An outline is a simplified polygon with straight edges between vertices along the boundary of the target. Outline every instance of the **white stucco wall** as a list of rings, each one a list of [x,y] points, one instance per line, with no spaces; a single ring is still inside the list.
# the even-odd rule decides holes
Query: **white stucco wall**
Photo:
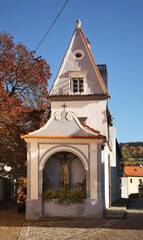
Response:
[[[64,139],[55,139],[57,140],[51,139],[41,139],[36,138],[32,139],[27,139],[27,142],[29,142],[28,147],[28,157],[29,155],[28,162],[28,178],[30,178],[30,181],[28,181],[28,195],[29,199],[38,199],[39,195],[39,193],[42,194],[42,185],[38,185],[39,171],[42,171],[48,158],[54,154],[54,153],[64,151],[68,151],[73,153],[77,155],[81,160],[84,166],[85,170],[89,170],[88,168],[89,162],[88,164],[87,160],[89,156],[89,145],[86,140],[76,139],[77,140],[68,139],[67,138],[66,143]]]
[[[54,153],[66,151],[77,155],[83,164],[86,175],[86,191],[87,195],[86,204],[86,212],[87,216],[98,217],[103,217],[103,207],[101,195],[101,183],[100,172],[101,168],[100,164],[100,159],[98,159],[98,151],[100,152],[101,150],[97,148],[97,144],[101,144],[102,140],[98,139],[65,139],[39,138],[35,138],[27,138],[26,140],[28,143],[28,163],[27,167],[28,171],[28,183],[27,187],[28,189],[28,193],[26,203],[26,219],[38,219],[39,216],[42,216],[42,201],[41,194],[42,196],[43,170],[45,165],[48,160]]]
[[[127,177],[121,177],[121,197],[124,198],[128,198],[128,181]]]
[[[101,174],[102,180],[102,193],[104,208],[109,208],[109,167],[108,163],[109,164],[108,160],[109,150],[107,146],[105,146],[103,151],[102,152],[101,158],[102,172],[102,176]]]
[[[96,130],[100,131],[101,134],[107,137],[107,119],[106,110],[107,100],[92,100],[88,101],[64,101],[66,105],[67,105],[66,109],[67,113],[69,111],[74,112],[74,113],[78,118],[81,117],[87,117],[86,124],[92,128],[93,128]],[[52,101],[51,104],[51,114],[58,111],[61,112],[63,111],[63,106],[62,108],[63,102],[63,101]]]
[[[143,177],[122,177],[121,180],[121,197],[124,198],[128,198],[130,194],[137,193],[138,193],[139,178],[140,180],[141,178],[143,183]]]
[[[128,179],[128,195],[132,194],[133,193],[138,193],[138,191],[139,179],[142,179],[142,183],[143,181],[143,177],[130,177],[126,178]],[[132,184],[131,182],[132,180]]]
[[[71,42],[67,52],[66,53],[65,57],[55,82],[54,83],[51,90],[50,94],[56,95],[57,94],[61,95],[62,94],[72,94],[70,91],[70,82],[69,71],[78,71],[76,72],[82,71],[86,71],[87,69],[87,74],[84,80],[84,92],[81,94],[92,94],[96,93],[97,94],[101,94],[105,93],[103,89],[103,87],[100,82],[100,78],[96,68],[92,58],[84,43],[84,41],[82,37],[82,35],[78,30],[74,35]],[[75,58],[75,51],[82,51],[83,53],[83,58],[79,59]]]
[[[116,127],[114,126],[109,126],[109,143],[112,150],[110,153],[110,166],[112,167],[116,167]]]

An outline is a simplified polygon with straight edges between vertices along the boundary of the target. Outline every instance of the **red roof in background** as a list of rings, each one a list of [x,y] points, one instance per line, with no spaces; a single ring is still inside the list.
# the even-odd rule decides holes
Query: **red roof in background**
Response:
[[[124,168],[123,177],[131,176],[138,177],[143,177],[143,167],[141,166],[125,166]]]

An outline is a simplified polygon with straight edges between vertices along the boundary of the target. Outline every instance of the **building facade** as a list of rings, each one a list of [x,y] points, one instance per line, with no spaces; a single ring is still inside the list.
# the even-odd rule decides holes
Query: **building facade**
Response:
[[[90,49],[90,43],[85,37],[82,29],[80,20],[78,20],[76,28],[74,32],[67,50],[64,57],[58,73],[50,92],[51,108],[51,117],[45,126],[38,130],[22,137],[24,138],[27,143],[28,158],[27,163],[28,190],[26,215],[27,219],[36,219],[39,217],[47,215],[57,216],[61,216],[62,212],[55,211],[53,206],[51,211],[43,210],[43,203],[41,197],[43,189],[43,179],[44,171],[47,172],[49,179],[52,184],[57,184],[60,180],[60,175],[62,171],[62,164],[59,160],[63,158],[67,161],[70,161],[69,168],[69,181],[72,183],[82,183],[85,179],[86,185],[86,200],[82,207],[80,206],[67,212],[66,216],[102,217],[104,209],[109,207],[112,202],[120,198],[120,181],[119,177],[120,163],[120,154],[118,154],[116,135],[116,129],[112,123],[112,117],[108,109],[108,98],[110,98],[107,88],[107,70],[106,65],[96,65],[95,61]]]
[[[142,165],[140,166],[125,166],[124,168],[123,177],[121,177],[121,197],[124,198],[129,198],[130,195],[133,194],[139,193],[139,185],[142,181],[143,184],[143,169]]]

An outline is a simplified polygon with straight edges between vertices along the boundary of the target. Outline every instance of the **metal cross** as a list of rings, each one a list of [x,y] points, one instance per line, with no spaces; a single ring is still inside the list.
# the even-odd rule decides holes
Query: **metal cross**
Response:
[[[64,102],[63,105],[60,106],[64,108],[64,112],[65,110],[65,109],[68,105],[67,106]]]

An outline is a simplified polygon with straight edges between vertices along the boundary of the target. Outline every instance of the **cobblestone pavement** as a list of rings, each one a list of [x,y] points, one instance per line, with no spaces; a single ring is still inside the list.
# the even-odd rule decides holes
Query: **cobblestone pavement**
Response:
[[[114,220],[96,219],[95,220],[80,219],[50,219],[47,218],[47,220],[35,221],[29,221],[25,222],[19,236],[19,240],[25,240],[25,239],[29,240],[33,239],[34,240],[40,240],[41,238],[45,240],[47,239],[50,240],[59,240],[72,239],[70,240],[79,239],[90,239],[91,237],[95,237],[96,234],[104,229],[105,229],[118,222],[118,220]]]
[[[142,221],[136,217],[136,219],[132,218],[122,219],[107,219],[105,218],[101,219],[69,218],[49,218],[43,219],[36,221],[25,221],[24,218],[25,217],[23,213],[18,214],[14,204],[9,204],[7,211],[2,203],[0,206],[0,240],[61,240],[68,240],[66,239],[74,240],[78,239],[83,240],[118,240],[123,238],[125,240],[139,240],[143,239],[143,221]]]
[[[143,199],[130,199],[128,204],[128,208],[126,212],[126,218],[128,219],[132,219],[136,220],[137,219],[143,222]]]
[[[76,240],[78,239],[83,240],[117,240],[121,239],[130,240],[139,240],[143,239],[143,225],[140,221],[133,222],[135,221],[125,219],[121,220],[114,219],[88,220],[79,220],[74,219],[70,220],[51,220],[49,219],[45,221],[34,221],[25,222],[23,227],[20,233],[19,238],[21,240],[38,240],[42,239],[46,240],[67,240],[65,239]]]
[[[17,211],[16,204],[14,201],[11,201],[7,202],[0,202],[0,240],[14,240],[18,239],[19,233],[20,235],[21,228],[23,224],[25,219],[25,215],[24,213],[18,214]]]
[[[108,218],[110,219],[112,218],[121,219],[125,218],[126,211],[128,206],[128,201],[129,203],[128,199],[123,198],[118,200],[112,204],[111,208],[105,210],[104,213],[104,218]]]

